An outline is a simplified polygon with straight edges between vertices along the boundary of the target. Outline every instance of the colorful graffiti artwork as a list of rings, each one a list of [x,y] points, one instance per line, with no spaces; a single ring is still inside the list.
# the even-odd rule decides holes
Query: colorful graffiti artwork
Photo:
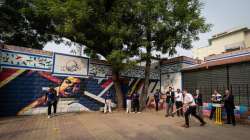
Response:
[[[104,77],[102,78],[109,76],[111,76],[112,73],[110,65],[104,65],[100,64],[90,63],[89,70],[89,74],[90,74],[96,77]]]
[[[49,86],[53,86],[61,97],[58,103],[58,112],[87,111],[95,111],[103,107],[105,100],[104,98],[107,91],[111,91],[113,95],[112,104],[113,108],[116,105],[115,98],[114,82],[108,77],[112,74],[110,65],[102,64],[89,63],[89,59],[81,57],[71,56],[63,54],[55,54],[53,59],[49,56],[26,53],[19,52],[8,50],[1,50],[1,56],[0,87],[0,116],[17,115],[28,115],[46,113],[45,98],[45,94],[47,91]],[[144,68],[134,68],[122,73],[121,83],[121,87],[125,97],[126,94],[136,91],[141,93],[144,85],[143,84]],[[156,72],[152,72],[154,78],[150,80],[150,86],[149,91],[152,92],[159,84],[159,78]]]
[[[71,76],[69,75],[76,76],[86,76],[88,75],[89,59],[87,58],[75,56],[69,55],[64,54],[54,53],[53,61],[54,61],[53,65],[53,69],[52,73],[57,75],[66,76]]]
[[[95,79],[95,77],[83,78],[67,76],[56,76],[49,72],[42,71],[24,70],[5,68],[4,67],[0,73],[0,92],[3,94],[0,94],[0,116],[7,115],[30,115],[35,114],[46,113],[45,99],[45,93],[49,86],[53,86],[60,94],[60,100],[58,104],[58,112],[86,111],[96,111],[103,107],[105,101],[104,96],[109,89],[112,92],[113,96],[112,104],[115,105],[115,92],[112,80],[105,78],[100,78]],[[140,93],[142,91],[144,80],[139,78],[121,78],[123,94],[127,94],[136,91]],[[155,81],[150,81],[150,90],[153,90],[156,86],[157,80]]]
[[[104,102],[104,98],[97,95],[103,91],[111,90],[114,95],[114,91],[112,86],[106,85],[109,80],[105,79],[98,83],[98,80],[90,78],[64,77],[53,76],[50,72],[27,70],[21,71],[17,69],[9,69],[4,68],[0,73],[0,86],[1,84],[0,91],[5,94],[0,94],[0,100],[1,98],[0,107],[0,116],[5,115],[25,115],[44,113],[46,112],[45,99],[44,101],[46,89],[50,86],[53,86],[60,94],[60,100],[58,106],[58,112],[66,112],[86,110],[86,111],[97,110],[102,107]],[[89,94],[82,94],[85,92]],[[108,84],[112,84],[109,81]]]
[[[142,67],[135,67],[135,68],[122,71],[121,74],[121,76],[128,77],[144,78],[145,69]],[[159,81],[160,77],[159,72],[156,70],[151,70],[150,75],[150,79],[158,79]]]
[[[8,67],[22,69],[33,69],[47,71],[51,71],[52,65],[52,57],[48,56],[34,54],[30,54],[21,52],[18,52],[6,50],[2,50],[1,55],[1,67]]]

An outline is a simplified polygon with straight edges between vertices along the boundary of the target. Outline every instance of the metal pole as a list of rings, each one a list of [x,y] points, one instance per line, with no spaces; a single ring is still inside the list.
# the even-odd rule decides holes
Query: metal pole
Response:
[[[161,63],[159,59],[159,65],[160,77],[160,93],[162,91],[161,86]]]
[[[230,66],[226,65],[227,78],[227,89],[229,89],[229,82],[230,84],[229,79],[230,81],[229,75],[230,77],[229,72],[229,67]]]
[[[249,88],[247,83],[247,97],[248,105],[248,109],[250,106],[250,102],[249,95],[249,91],[248,87]]]
[[[160,93],[161,91],[161,63],[159,67],[160,71]]]
[[[240,86],[239,84],[238,90],[239,94],[238,92],[239,102],[239,106],[241,104],[240,99],[240,97],[241,93],[240,95],[241,89],[240,91]]]

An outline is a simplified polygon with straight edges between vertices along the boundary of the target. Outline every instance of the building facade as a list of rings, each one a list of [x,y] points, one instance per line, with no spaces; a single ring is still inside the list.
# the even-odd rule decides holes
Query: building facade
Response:
[[[241,50],[223,54],[206,57],[205,61],[200,64],[195,65],[182,69],[182,76],[183,88],[188,89],[191,93],[195,93],[195,89],[199,89],[203,96],[205,102],[210,102],[211,95],[214,90],[218,90],[223,96],[226,89],[228,89],[232,92],[235,97],[235,104],[250,107],[250,47],[249,49]]]
[[[191,51],[193,51],[193,57],[196,58],[203,60],[204,58],[209,56],[237,50],[241,50],[243,49],[250,48],[250,29],[249,29],[245,27],[243,28],[238,28],[226,31],[215,35],[210,39],[209,40],[209,46],[205,47],[197,48],[195,48]]]
[[[163,59],[160,61],[161,69],[161,75],[160,73],[161,81],[161,90],[162,92],[166,92],[170,86],[174,88],[174,90],[178,89],[182,89],[182,78],[181,69],[197,64],[199,61],[188,57],[182,56],[178,57],[177,57],[169,59]]]
[[[47,109],[45,103],[45,94],[50,86],[54,87],[60,95],[60,99],[58,103],[58,112],[68,112],[91,111],[97,111],[104,106],[105,100],[105,96],[108,91],[112,93],[112,106],[115,107],[116,103],[114,84],[112,80],[112,73],[110,64],[105,61],[89,59],[84,57],[61,54],[45,51],[0,44],[0,100],[0,116],[21,115],[29,115],[46,113]],[[128,94],[135,92],[141,93],[144,85],[144,67],[135,67],[135,68],[122,71],[120,81],[124,97]],[[160,82],[159,72],[152,70],[150,74],[149,93],[154,91]]]

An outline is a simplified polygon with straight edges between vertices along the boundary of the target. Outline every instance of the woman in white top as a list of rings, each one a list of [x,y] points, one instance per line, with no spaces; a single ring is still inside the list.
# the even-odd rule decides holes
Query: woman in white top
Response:
[[[188,108],[187,109],[185,113],[185,125],[183,125],[183,127],[188,128],[189,126],[189,118],[190,114],[194,116],[196,118],[201,122],[200,126],[204,126],[206,123],[201,117],[196,114],[196,104],[192,95],[185,90],[183,91],[184,97],[184,106]]]

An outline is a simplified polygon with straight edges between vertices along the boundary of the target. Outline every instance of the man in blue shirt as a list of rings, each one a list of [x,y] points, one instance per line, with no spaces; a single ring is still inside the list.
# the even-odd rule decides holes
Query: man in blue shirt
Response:
[[[52,87],[50,87],[48,91],[49,92],[46,92],[45,100],[45,104],[46,102],[48,106],[48,118],[51,118],[51,107],[53,106],[54,111],[54,115],[56,113],[57,105],[57,95],[56,90]]]

